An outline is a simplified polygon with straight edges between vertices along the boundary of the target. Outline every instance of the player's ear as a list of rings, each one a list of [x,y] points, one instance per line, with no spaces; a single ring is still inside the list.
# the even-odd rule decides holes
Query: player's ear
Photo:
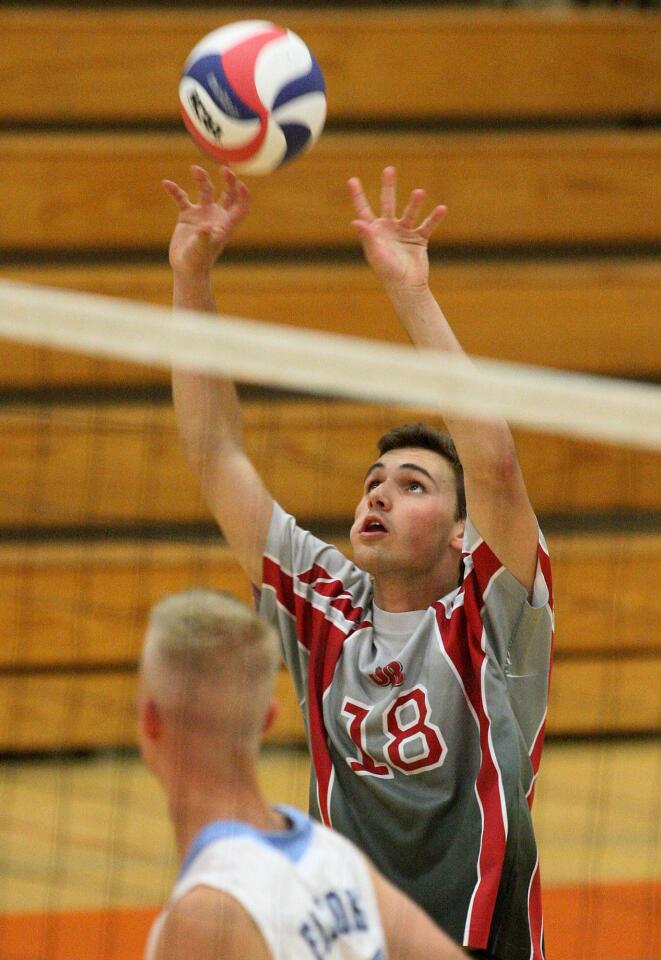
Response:
[[[272,699],[269,704],[267,710],[261,729],[262,735],[273,725],[278,713],[278,704]]]
[[[459,519],[461,520],[456,521],[451,535],[450,544],[451,548],[461,555],[463,547],[463,542],[465,527],[465,518]]]
[[[142,734],[147,742],[154,742],[159,740],[162,734],[163,726],[163,720],[158,706],[153,699],[149,698],[140,703],[139,714],[139,721]]]

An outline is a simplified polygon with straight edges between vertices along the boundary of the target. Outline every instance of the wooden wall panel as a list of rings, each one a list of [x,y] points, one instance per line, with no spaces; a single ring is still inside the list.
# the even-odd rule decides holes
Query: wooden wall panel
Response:
[[[661,139],[659,131],[617,132],[564,132],[460,133],[327,134],[307,156],[272,176],[251,181],[252,212],[232,240],[234,249],[266,247],[269,251],[290,247],[305,248],[356,245],[346,181],[359,174],[374,199],[384,164],[393,163],[400,167],[402,196],[415,186],[424,186],[434,202],[446,202],[450,213],[435,235],[433,246],[457,245],[584,244],[650,243],[661,239],[658,197],[661,193],[661,171],[658,161]],[[174,218],[174,206],[159,184],[166,176],[187,185],[189,164],[200,161],[200,154],[185,134],[119,134],[93,133],[49,134],[1,133],[0,138],[0,180],[13,185],[6,195],[0,230],[0,247],[33,251],[166,248]]]
[[[6,639],[0,648],[0,670],[29,669],[71,665],[106,666],[138,660],[149,607],[164,595],[199,584],[227,590],[251,603],[251,592],[248,581],[224,545],[129,541],[120,543],[26,544],[0,547],[0,616]],[[556,653],[560,659],[574,656],[611,657],[631,655],[650,656],[661,651],[661,596],[648,585],[661,579],[661,534],[552,534],[549,538],[556,598]],[[338,548],[351,555],[349,542],[344,539],[337,541]]]
[[[331,119],[419,117],[506,117],[639,114],[657,113],[661,105],[660,17],[651,11],[644,14],[634,10],[535,10],[439,9],[432,5],[410,9],[307,10],[304,6],[269,9],[269,17],[299,32],[316,54],[326,77]],[[2,118],[13,120],[102,120],[177,119],[177,81],[183,61],[200,36],[226,22],[264,15],[264,8],[235,5],[212,11],[184,9],[119,9],[103,10],[7,8],[0,11],[0,29],[4,38]]]
[[[0,408],[0,526],[98,525],[211,521],[180,448],[170,404],[136,404],[25,406]],[[361,479],[375,455],[377,438],[393,425],[419,418],[421,411],[316,401],[256,401],[244,404],[246,448],[275,498],[298,517],[347,523],[361,494]],[[532,502],[539,514],[622,509],[660,510],[659,454],[567,439],[558,436],[516,431],[517,446]]]
[[[97,749],[136,745],[136,687],[134,671],[101,671],[96,673],[34,674],[19,676],[0,676],[0,751],[20,752],[65,749]],[[283,671],[278,675],[275,692],[279,713],[264,740],[271,743],[302,743],[304,739],[304,726],[296,703],[288,674]]]
[[[250,603],[251,599],[249,583],[225,546],[219,543],[209,545],[128,540],[120,542],[38,544],[0,547],[0,617],[5,626],[6,641],[0,649],[0,668],[54,666],[71,664],[104,665],[135,662],[139,656],[150,606],[166,594],[204,585],[228,590]]]
[[[135,744],[135,676],[133,672],[110,671],[96,674],[30,675],[15,677],[0,676],[0,751],[14,751],[97,748]],[[547,729],[549,734],[593,734],[651,731],[657,729],[660,721],[658,690],[661,683],[661,657],[650,660],[624,659],[619,661],[591,660],[556,664],[552,684]],[[279,676],[276,694],[281,714],[266,739],[270,742],[304,743],[304,730],[288,676],[282,671]]]
[[[661,314],[661,261],[657,259],[602,259],[582,261],[570,260],[523,262],[432,264],[431,285],[467,352],[517,362],[616,375],[651,375],[658,373],[659,357],[651,347],[658,339],[658,321]],[[377,280],[366,265],[329,262],[273,265],[238,264],[231,261],[221,264],[215,274],[218,306],[223,312],[286,325],[404,343],[407,339]],[[0,345],[0,387],[92,384],[163,383],[170,378],[168,372],[3,341]],[[166,264],[126,264],[117,265],[4,267],[0,278],[170,305],[172,276]]]
[[[439,257],[451,246],[479,256],[481,250],[614,247],[614,257],[596,260],[470,262],[433,266],[433,285],[468,352],[522,362],[639,377],[658,376],[659,258],[617,259],[617,246],[644,248],[661,241],[661,133],[625,126],[629,117],[656,117],[661,109],[661,16],[635,11],[440,10],[432,5],[396,11],[275,8],[269,14],[301,33],[318,56],[328,81],[331,127],[310,155],[271,177],[251,182],[252,212],[232,246],[266,259],[284,249],[318,254],[323,263],[272,265],[229,262],[217,272],[224,310],[282,323],[396,341],[404,338],[367,267],[333,258],[339,250],[359,252],[345,180],[358,173],[375,199],[382,166],[394,162],[401,170],[402,194],[418,184],[451,211],[432,244]],[[178,120],[176,88],[180,64],[197,38],[220,23],[215,11],[16,8],[0,10],[4,45],[0,178],[11,186],[4,200],[0,248],[17,262],[37,255],[44,266],[5,267],[1,276],[169,303],[171,283],[165,257],[175,209],[158,184],[166,176],[188,183],[190,164],[201,159]],[[131,540],[101,543],[93,538],[87,543],[4,543],[0,548],[0,610],[8,639],[0,654],[0,750],[92,748],[134,743],[134,668],[148,608],[157,597],[195,582],[222,586],[248,599],[248,583],[219,541],[205,545]],[[105,526],[210,521],[179,449],[170,406],[158,404],[66,404],[0,407],[0,529],[71,525],[93,534]],[[558,644],[548,725],[552,734],[645,732],[659,725],[659,600],[649,586],[661,573],[659,534],[553,535]],[[358,495],[360,478],[380,433],[413,412],[315,402],[245,403],[247,448],[278,499],[296,514],[345,527]],[[526,479],[538,513],[659,511],[658,456],[518,431],[517,440]],[[0,389],[165,384],[165,372],[3,343],[0,347]],[[301,742],[302,726],[289,681],[283,672],[277,680],[281,714],[271,740]],[[588,121],[582,128],[526,129],[525,121],[542,118]],[[460,118],[488,124],[476,132],[447,132],[437,123]],[[221,11],[225,22],[264,12],[238,5]],[[55,267],[52,255],[70,260],[85,254],[86,265]],[[590,126],[598,118],[625,120],[620,130]],[[523,121],[516,129],[495,131],[506,118]],[[130,264],[136,253],[161,262]],[[139,130],[145,120],[164,126]]]
[[[559,656],[577,653],[610,656],[625,655],[633,651],[661,654],[661,597],[648,584],[661,582],[661,533],[631,534],[624,531],[618,533],[596,534],[552,534],[547,537],[552,561],[556,624],[556,650]]]
[[[658,732],[661,722],[661,655],[650,659],[602,659],[556,663],[552,677],[547,730],[553,734],[581,734]]]

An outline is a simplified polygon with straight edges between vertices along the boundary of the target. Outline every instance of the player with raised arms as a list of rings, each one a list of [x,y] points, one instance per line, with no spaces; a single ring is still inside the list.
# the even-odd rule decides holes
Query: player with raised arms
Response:
[[[526,490],[508,424],[447,415],[448,437],[423,425],[404,426],[387,433],[366,473],[351,532],[353,562],[303,529],[275,503],[244,450],[238,397],[232,383],[176,370],[173,381],[175,409],[183,445],[208,503],[238,561],[261,593],[260,612],[279,629],[284,653],[305,718],[312,760],[311,813],[361,846],[391,881],[417,901],[450,935],[480,955],[505,960],[537,960],[544,955],[539,866],[530,810],[544,735],[553,627],[550,564]],[[348,182],[357,218],[353,221],[366,256],[415,346],[465,356],[429,287],[428,239],[446,211],[438,205],[423,219],[424,191],[414,189],[401,215],[397,215],[394,167],[382,172],[380,211],[374,214],[358,178]],[[175,306],[215,312],[211,268],[248,208],[248,189],[227,169],[220,199],[204,169],[193,167],[199,203],[170,180],[163,184],[180,209],[170,246]]]
[[[139,689],[139,739],[145,761],[164,787],[182,864],[171,897],[152,928],[145,960],[386,960],[459,960],[465,954],[414,903],[381,876],[351,842],[288,806],[269,807],[259,789],[256,766],[261,734],[276,712],[271,693],[280,658],[277,633],[254,612],[230,595],[207,589],[196,589],[164,598],[152,608],[141,663]]]

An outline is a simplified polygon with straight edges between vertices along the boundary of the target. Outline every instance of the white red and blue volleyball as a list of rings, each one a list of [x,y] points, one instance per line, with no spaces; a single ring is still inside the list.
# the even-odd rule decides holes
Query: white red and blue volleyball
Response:
[[[319,65],[303,40],[291,31],[267,21],[247,20],[229,24],[209,33],[194,47],[184,66],[179,88],[180,107],[184,123],[194,142],[217,162],[231,166],[237,173],[259,175],[269,173],[312,146],[321,134],[326,116],[326,97],[324,80]]]

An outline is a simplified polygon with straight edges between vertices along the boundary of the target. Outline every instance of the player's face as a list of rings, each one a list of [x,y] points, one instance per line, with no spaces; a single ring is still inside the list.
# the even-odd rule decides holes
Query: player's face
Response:
[[[355,564],[373,575],[388,572],[431,572],[462,530],[463,524],[455,519],[457,504],[456,486],[452,467],[445,458],[431,451],[419,448],[400,448],[384,454],[369,469],[364,480],[364,492],[355,512],[355,519],[350,532]]]

